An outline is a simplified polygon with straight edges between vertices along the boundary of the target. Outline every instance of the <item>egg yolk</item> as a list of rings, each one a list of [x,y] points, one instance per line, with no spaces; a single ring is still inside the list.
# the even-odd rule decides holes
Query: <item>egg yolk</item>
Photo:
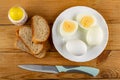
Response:
[[[80,24],[82,24],[82,26],[87,28],[91,26],[94,22],[94,19],[90,16],[85,16],[80,20]]]
[[[24,15],[23,10],[19,7],[13,7],[9,10],[9,14],[11,18],[11,19],[16,20],[16,21],[22,19],[23,15]]]
[[[63,24],[63,30],[66,32],[73,32],[75,28],[75,23],[70,21],[65,21]]]

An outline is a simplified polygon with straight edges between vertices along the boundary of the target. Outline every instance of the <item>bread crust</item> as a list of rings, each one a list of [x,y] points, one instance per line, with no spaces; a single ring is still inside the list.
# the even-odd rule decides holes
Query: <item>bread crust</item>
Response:
[[[33,55],[38,58],[42,58],[45,57],[47,51],[46,48],[46,44],[44,42],[43,45],[44,45],[42,51],[38,54]]]
[[[32,36],[33,34],[32,38],[32,41],[37,44],[46,42],[50,35],[50,28],[48,24],[48,23],[45,18],[42,17],[38,15],[36,15],[32,17],[31,22],[32,23],[31,25],[32,31]],[[44,41],[40,41],[37,39],[35,39],[35,33],[34,35],[35,30],[34,32],[34,26],[33,24],[34,22],[33,23],[34,19],[32,19],[36,16],[38,16],[42,18],[43,19],[45,20],[43,21],[45,21],[47,25],[49,30],[48,29],[48,33],[47,37]]]
[[[42,58],[45,57],[46,53],[46,50],[44,49],[38,54],[33,55],[38,58]]]

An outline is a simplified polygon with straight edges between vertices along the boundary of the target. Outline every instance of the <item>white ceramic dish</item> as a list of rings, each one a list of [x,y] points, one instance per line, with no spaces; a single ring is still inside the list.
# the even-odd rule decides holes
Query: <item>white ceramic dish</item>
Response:
[[[53,25],[52,30],[52,35],[53,43],[58,52],[65,58],[71,61],[78,62],[84,62],[94,59],[102,53],[102,52],[105,48],[107,44],[108,40],[109,33],[108,32],[108,27],[103,17],[95,10],[91,8],[83,6],[74,6],[76,7],[72,7],[65,10],[57,17]],[[79,13],[88,13],[93,14],[96,18],[98,23],[103,31],[104,37],[102,43],[100,45],[93,47],[88,47],[87,52],[87,53],[81,56],[75,56],[67,52],[66,48],[64,46],[66,42],[62,36],[61,36],[59,32],[60,24],[64,19],[74,19],[74,18],[77,14],[81,14]],[[80,31],[78,36],[77,34],[76,36],[72,38],[79,38],[84,41],[85,35],[81,34],[84,32]]]

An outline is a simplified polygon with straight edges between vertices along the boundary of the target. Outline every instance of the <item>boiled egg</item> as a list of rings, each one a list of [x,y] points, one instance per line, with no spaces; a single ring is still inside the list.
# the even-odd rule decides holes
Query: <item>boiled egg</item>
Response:
[[[87,53],[87,47],[85,43],[83,41],[79,40],[70,40],[66,42],[66,48],[68,52],[76,56],[80,56],[86,53]]]
[[[63,37],[70,36],[74,35],[77,31],[78,27],[78,23],[75,21],[71,20],[67,19],[69,20],[64,20],[60,25],[60,33]]]
[[[87,30],[89,29],[97,23],[95,16],[94,16],[91,14],[80,14],[76,16],[76,19],[80,27]]]
[[[87,32],[86,38],[86,42],[87,40],[88,45],[93,46],[99,45],[103,40],[103,32],[100,26],[97,25],[93,27]]]

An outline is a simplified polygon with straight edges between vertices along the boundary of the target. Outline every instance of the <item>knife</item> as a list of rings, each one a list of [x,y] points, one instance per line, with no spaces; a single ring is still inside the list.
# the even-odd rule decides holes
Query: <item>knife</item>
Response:
[[[27,64],[23,65],[18,65],[19,68],[20,66],[20,68],[32,71],[42,72],[53,73],[66,72],[80,72],[88,74],[93,76],[97,76],[99,73],[99,69],[91,67],[83,66],[75,67],[67,68],[63,66],[48,66],[42,65],[38,65],[32,64],[34,65],[30,64]]]

